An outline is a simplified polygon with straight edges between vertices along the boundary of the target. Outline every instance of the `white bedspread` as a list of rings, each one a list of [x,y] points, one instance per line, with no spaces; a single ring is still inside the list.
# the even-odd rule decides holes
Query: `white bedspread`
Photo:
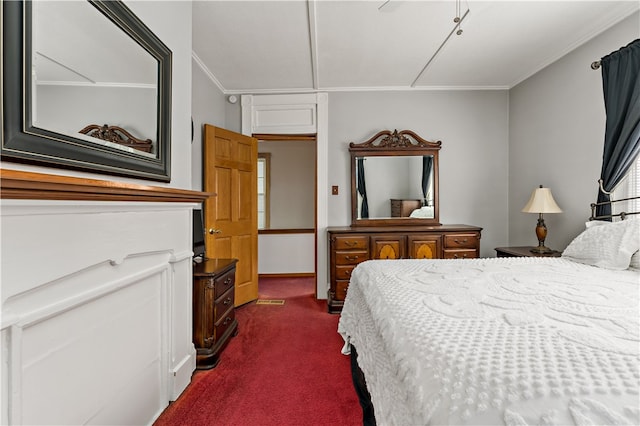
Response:
[[[640,274],[637,270],[613,271],[580,264],[559,258],[495,258],[468,260],[384,260],[363,262],[354,269],[338,328],[339,333],[358,350],[358,362],[365,375],[379,425],[481,424],[531,425],[566,424],[640,424],[640,345],[639,293]]]

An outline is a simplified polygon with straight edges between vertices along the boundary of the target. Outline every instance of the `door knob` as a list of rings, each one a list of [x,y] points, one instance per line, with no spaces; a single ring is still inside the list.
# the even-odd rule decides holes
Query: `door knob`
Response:
[[[210,230],[209,228],[209,233],[213,235],[213,234],[217,234],[222,233],[222,230],[216,229],[211,228]]]

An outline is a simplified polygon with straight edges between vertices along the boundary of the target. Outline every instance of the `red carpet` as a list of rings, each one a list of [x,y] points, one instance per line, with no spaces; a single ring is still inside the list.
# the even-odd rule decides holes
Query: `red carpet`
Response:
[[[231,340],[221,356],[218,366],[211,370],[195,372],[191,383],[179,399],[168,407],[154,424],[158,426],[175,425],[256,425],[260,426],[279,425],[362,425],[362,414],[351,380],[348,357],[340,354],[343,339],[336,333],[339,316],[327,314],[326,301],[316,301],[314,294],[314,280],[310,278],[289,278],[285,279],[267,278],[259,281],[259,298],[264,299],[285,299],[284,305],[258,305],[251,303],[236,309],[236,315],[239,325],[239,334]]]

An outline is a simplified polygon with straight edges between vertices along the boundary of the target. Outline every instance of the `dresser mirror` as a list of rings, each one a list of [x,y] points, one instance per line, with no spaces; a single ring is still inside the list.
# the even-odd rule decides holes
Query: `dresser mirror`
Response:
[[[360,143],[351,142],[349,146],[351,162],[352,226],[430,225],[439,225],[438,186],[438,153],[441,146],[441,141],[433,142],[425,140],[410,130],[394,131],[386,130],[378,133],[367,141]]]
[[[2,160],[32,162],[49,166],[79,169],[170,182],[171,94],[171,50],[121,1],[3,1],[3,117]]]

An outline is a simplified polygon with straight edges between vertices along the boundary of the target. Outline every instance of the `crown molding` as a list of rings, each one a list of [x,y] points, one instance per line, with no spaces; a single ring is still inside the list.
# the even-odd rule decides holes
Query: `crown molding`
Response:
[[[215,76],[198,56],[193,50],[192,52],[192,59],[200,68],[205,74],[217,87],[223,94],[227,95],[232,93],[226,90]]]

